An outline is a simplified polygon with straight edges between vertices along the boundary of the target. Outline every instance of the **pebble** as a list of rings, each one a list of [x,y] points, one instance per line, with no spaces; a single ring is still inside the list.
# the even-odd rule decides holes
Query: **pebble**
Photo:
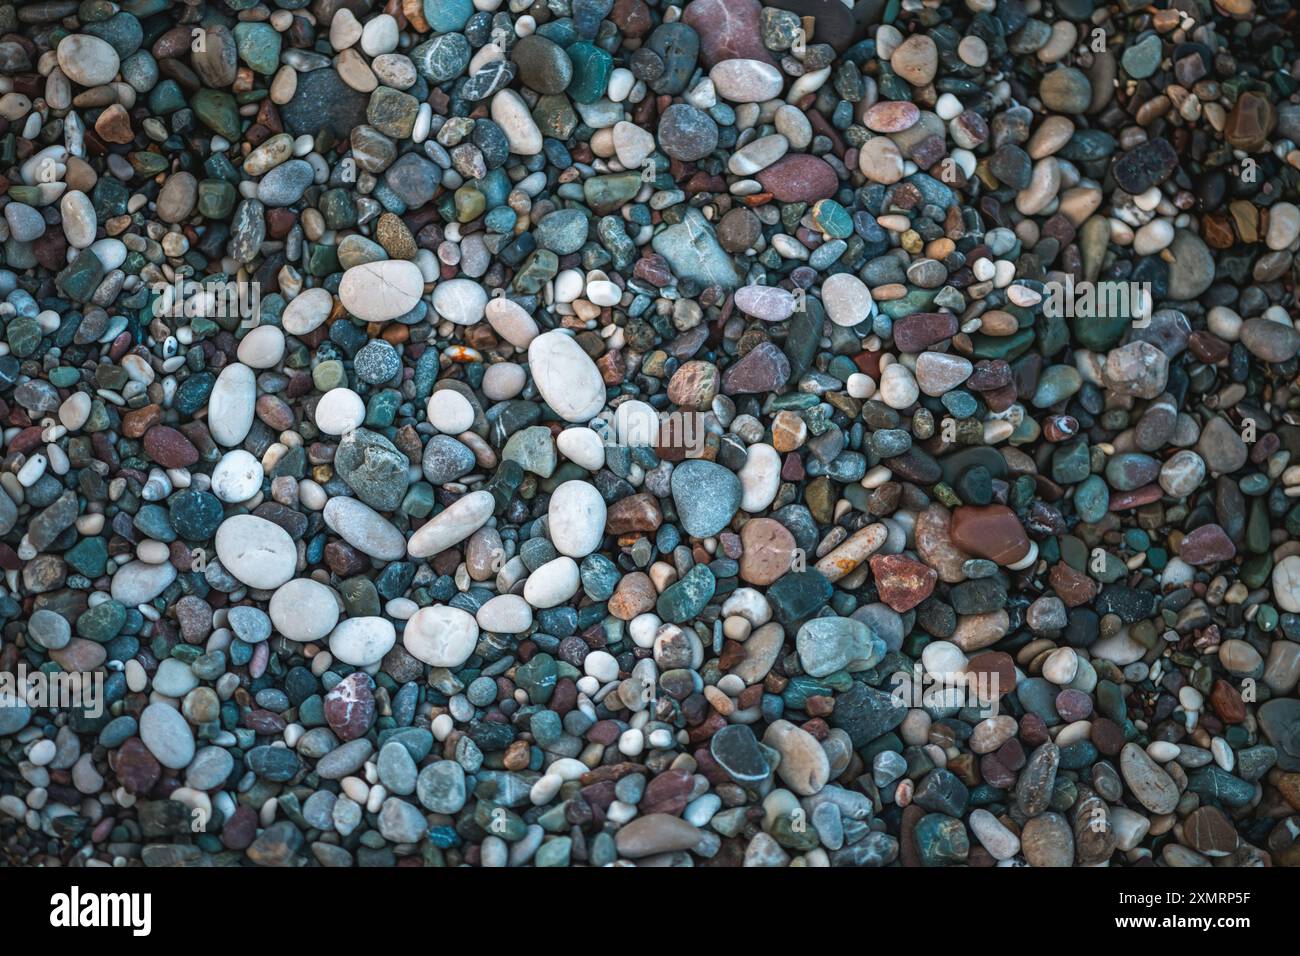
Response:
[[[872,314],[874,303],[870,289],[860,280],[848,273],[839,273],[826,279],[822,286],[822,301],[828,316],[835,325],[843,327],[855,327]]]
[[[656,138],[661,149],[671,158],[687,162],[702,159],[712,153],[718,143],[718,126],[708,114],[687,103],[671,104],[662,114],[656,132]]]
[[[912,85],[918,87],[927,85],[934,79],[938,65],[938,49],[933,39],[924,34],[914,34],[902,42],[892,53],[889,60],[890,66],[897,75]]]
[[[153,757],[164,767],[175,770],[184,770],[195,756],[195,739],[188,723],[178,710],[164,703],[150,703],[141,713],[139,723],[140,739]]]
[[[329,635],[329,648],[334,657],[346,664],[358,667],[369,667],[379,662],[394,645],[396,638],[395,630],[391,622],[381,617],[358,617],[342,620]]]
[[[571,557],[561,556],[540,566],[529,575],[524,587],[523,597],[533,608],[542,609],[551,608],[563,603],[573,596],[578,590],[580,578],[578,566]]]
[[[796,637],[796,645],[803,670],[813,677],[823,677],[844,669],[852,669],[855,663],[867,664],[875,656],[870,629],[862,622],[844,618],[818,618],[803,625]]]
[[[830,765],[825,751],[815,737],[806,731],[784,720],[778,720],[769,725],[764,735],[763,743],[777,752],[781,758],[777,766],[777,775],[796,795],[809,796],[819,793],[825,786],[830,776]]]
[[[438,315],[458,325],[472,325],[483,320],[487,303],[487,293],[479,284],[467,279],[455,279],[438,284],[434,291],[432,299],[433,306]]]
[[[423,278],[418,266],[411,262],[402,260],[384,260],[356,265],[345,271],[337,293],[343,306],[351,313],[366,322],[387,322],[405,315],[414,309],[423,291]]]
[[[297,562],[297,549],[290,535],[279,526],[263,518],[248,514],[232,516],[223,522],[217,531],[214,539],[216,554],[225,569],[238,580],[258,590],[272,590],[280,587],[293,577]]]
[[[536,323],[520,305],[505,298],[491,298],[485,306],[485,317],[495,332],[511,344],[520,349],[527,349],[533,340],[540,333]]]
[[[519,94],[512,90],[502,89],[493,96],[491,104],[491,115],[493,122],[499,126],[508,141],[511,152],[523,156],[535,155],[542,152],[543,140],[542,133],[530,115],[528,108]]]
[[[709,77],[719,97],[738,103],[764,102],[780,95],[784,84],[780,71],[769,63],[759,59],[736,58],[720,61],[709,72]]]
[[[1272,572],[1271,581],[1275,599],[1283,610],[1292,613],[1300,613],[1300,556],[1288,555],[1280,560],[1275,566]]]
[[[556,330],[539,335],[528,345],[528,358],[536,386],[542,397],[555,412],[568,422],[586,422],[596,417],[605,405],[605,387],[598,368],[571,336]]]
[[[725,526],[740,507],[743,492],[741,483],[734,473],[715,463],[701,460],[687,460],[673,470],[671,480],[672,497],[683,529],[690,535],[702,538],[715,534]]]
[[[268,607],[268,613],[277,632],[293,641],[306,642],[320,640],[333,630],[339,619],[339,612],[334,593],[326,586],[309,578],[297,578],[284,584],[273,594]]]
[[[495,507],[495,501],[489,491],[475,491],[456,501],[418,529],[407,541],[408,556],[415,558],[429,557],[463,541],[485,524]]]
[[[289,302],[281,318],[284,332],[295,336],[303,336],[318,328],[328,317],[333,305],[333,297],[326,289],[314,288],[305,290]]]
[[[315,418],[316,427],[325,435],[343,435],[355,430],[362,425],[365,417],[365,405],[360,396],[347,387],[339,387],[326,392],[321,398],[316,407]]]
[[[1243,322],[1240,331],[1240,340],[1252,354],[1267,362],[1279,363],[1294,359],[1300,354],[1300,333],[1291,324],[1264,318],[1255,318]]]
[[[597,489],[586,481],[575,480],[562,483],[552,493],[547,515],[548,528],[553,544],[560,553],[578,560],[597,550],[603,537],[606,520],[606,506]]]
[[[99,37],[85,34],[72,33],[62,37],[57,46],[57,62],[62,73],[72,82],[84,87],[97,87],[111,82],[118,74],[120,63],[118,52],[109,42]]]
[[[430,398],[426,410],[428,421],[433,427],[446,434],[459,434],[470,430],[474,422],[475,413],[472,405],[461,393],[452,389],[444,389],[434,393]]]
[[[362,553],[382,561],[394,561],[402,559],[406,552],[406,540],[399,530],[370,507],[355,499],[335,496],[327,502],[322,513],[325,523],[329,528]]]
[[[1137,800],[1152,813],[1163,814],[1172,812],[1178,802],[1178,787],[1165,771],[1158,767],[1142,749],[1134,744],[1130,743],[1125,745],[1120,755],[1120,766],[1125,782]]]

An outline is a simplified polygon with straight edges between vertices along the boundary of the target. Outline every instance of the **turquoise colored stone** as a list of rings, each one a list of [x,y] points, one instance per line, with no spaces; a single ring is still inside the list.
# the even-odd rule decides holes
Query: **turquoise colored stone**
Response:
[[[191,102],[196,118],[214,132],[232,142],[236,142],[240,138],[241,124],[238,105],[232,95],[222,91],[203,87],[192,97]]]
[[[65,552],[64,558],[75,571],[89,578],[96,578],[104,574],[108,553],[107,543],[100,537],[82,538],[74,547]]]
[[[813,206],[812,213],[814,223],[825,234],[836,239],[845,239],[853,234],[853,225],[852,218],[848,212],[840,203],[830,199],[826,199],[818,202]]]
[[[914,831],[914,840],[923,865],[929,867],[956,865],[965,861],[970,851],[969,837],[961,820],[943,814],[931,813],[921,818]]]
[[[84,612],[77,618],[74,631],[77,635],[98,643],[105,643],[117,635],[126,623],[127,612],[125,606],[114,600],[108,600]]]
[[[706,565],[696,565],[677,582],[667,588],[659,598],[656,605],[656,613],[665,621],[675,623],[683,623],[690,620],[700,613],[713,596],[716,586],[716,579]]]
[[[473,0],[423,0],[423,11],[425,19],[434,33],[446,33],[462,30],[474,12]]]
[[[567,89],[568,96],[576,103],[588,104],[596,102],[605,94],[613,67],[613,60],[608,52],[586,41],[579,41],[572,44],[567,51],[573,66],[573,77]]]

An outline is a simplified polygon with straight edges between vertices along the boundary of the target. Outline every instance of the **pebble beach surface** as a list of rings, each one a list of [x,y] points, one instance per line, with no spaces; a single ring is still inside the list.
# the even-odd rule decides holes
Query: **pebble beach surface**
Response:
[[[11,866],[1291,866],[1300,865],[1300,266],[1300,16],[1287,0],[688,0],[222,0],[35,0],[0,7],[0,860]],[[88,688],[80,702],[41,693],[70,676]]]

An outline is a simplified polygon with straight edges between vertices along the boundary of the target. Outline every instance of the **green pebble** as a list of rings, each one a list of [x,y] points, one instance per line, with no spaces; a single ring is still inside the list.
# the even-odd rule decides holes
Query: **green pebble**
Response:
[[[269,23],[240,22],[233,29],[239,58],[253,70],[258,73],[269,76],[277,70],[279,62],[281,46],[281,36]]]
[[[1062,365],[1054,365],[1047,368],[1042,373],[1032,399],[1033,405],[1037,408],[1047,408],[1067,400],[1079,391],[1083,383],[1082,374],[1072,366]]]
[[[104,277],[104,267],[98,256],[89,250],[83,250],[56,278],[56,286],[68,297],[78,302],[87,302]]]
[[[538,867],[565,867],[569,865],[572,846],[572,839],[567,836],[558,836],[543,843],[538,849],[535,856],[535,862]]]
[[[1053,452],[1051,466],[1053,480],[1060,484],[1078,484],[1090,476],[1090,458],[1088,445],[1086,439],[1080,439],[1060,446]]]
[[[84,538],[64,554],[65,561],[77,572],[89,578],[97,578],[104,574],[108,555],[107,543],[100,537]]]
[[[1148,79],[1159,68],[1162,56],[1162,42],[1160,37],[1153,33],[1133,45],[1127,46],[1121,58],[1121,64],[1130,77],[1137,80]]]
[[[241,123],[238,106],[234,98],[229,94],[219,90],[205,88],[198,91],[191,99],[191,105],[197,118],[209,129],[233,143],[239,141],[241,130]]]
[[[566,92],[575,103],[588,104],[594,103],[604,95],[613,69],[613,60],[608,52],[586,41],[578,41],[570,46],[567,51],[573,65],[573,77]]]
[[[6,329],[6,339],[13,354],[20,358],[26,358],[33,355],[37,350],[40,344],[42,336],[41,328],[35,319],[24,316],[19,316],[11,321]]]
[[[125,606],[114,600],[108,600],[82,613],[76,620],[75,632],[86,639],[99,643],[105,643],[116,637],[126,623],[127,613]]]
[[[831,199],[825,199],[818,202],[813,206],[812,213],[813,220],[817,227],[824,233],[835,239],[845,239],[853,234],[853,227],[852,218],[846,209],[839,203]]]
[[[208,219],[224,219],[231,213],[238,197],[235,187],[227,181],[216,179],[206,179],[199,182],[197,206],[198,213]]]

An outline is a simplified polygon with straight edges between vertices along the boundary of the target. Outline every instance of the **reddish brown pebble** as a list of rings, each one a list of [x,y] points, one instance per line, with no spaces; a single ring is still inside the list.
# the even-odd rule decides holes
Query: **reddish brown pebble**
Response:
[[[1087,604],[1095,598],[1099,588],[1097,582],[1085,574],[1062,562],[1058,562],[1049,572],[1049,583],[1055,592],[1068,607],[1076,607]]]
[[[1006,652],[996,651],[986,651],[972,655],[966,666],[966,673],[974,678],[977,688],[987,688],[988,696],[1004,696],[1014,690],[1016,685],[1016,672],[1014,660]]]
[[[785,203],[813,202],[817,200],[833,197],[838,189],[839,181],[833,168],[822,159],[806,154],[788,154],[759,173],[756,177],[764,190],[770,193],[778,202]]]
[[[1184,561],[1193,566],[1202,566],[1232,559],[1238,553],[1235,546],[1222,527],[1216,524],[1206,524],[1196,529],[1185,536],[1182,542],[1179,555]]]
[[[919,562],[901,555],[878,555],[871,556],[869,563],[881,600],[897,612],[903,613],[915,607],[927,598],[934,590],[938,576],[935,570]]]
[[[112,768],[122,786],[127,792],[138,796],[147,794],[161,778],[162,767],[139,738],[133,737],[124,742],[115,755],[111,763]]]
[[[606,531],[611,534],[619,535],[635,532],[653,532],[659,528],[663,519],[658,500],[654,495],[647,493],[640,493],[620,499],[607,507]]]
[[[950,532],[953,543],[967,553],[993,561],[1002,566],[1011,565],[1025,558],[1029,551],[1030,544],[1024,528],[1012,510],[1004,505],[993,504],[984,506],[962,506],[953,511]]]
[[[743,549],[739,564],[739,572],[741,579],[748,583],[763,586],[771,584],[791,570],[796,544],[794,537],[783,525],[771,518],[756,518],[747,522],[741,531],[740,538]]]
[[[1231,821],[1219,808],[1211,806],[1202,806],[1191,812],[1183,823],[1183,835],[1187,844],[1202,854],[1213,857],[1221,857],[1227,855],[1236,849],[1238,841],[1237,833]]]
[[[143,441],[144,450],[152,460],[165,468],[187,468],[197,463],[200,457],[197,448],[180,432],[167,426],[155,425],[145,433]]]
[[[375,701],[368,676],[361,672],[355,672],[346,677],[327,693],[324,702],[324,715],[330,728],[340,740],[346,741],[357,739],[365,735],[373,722],[376,711]]]

